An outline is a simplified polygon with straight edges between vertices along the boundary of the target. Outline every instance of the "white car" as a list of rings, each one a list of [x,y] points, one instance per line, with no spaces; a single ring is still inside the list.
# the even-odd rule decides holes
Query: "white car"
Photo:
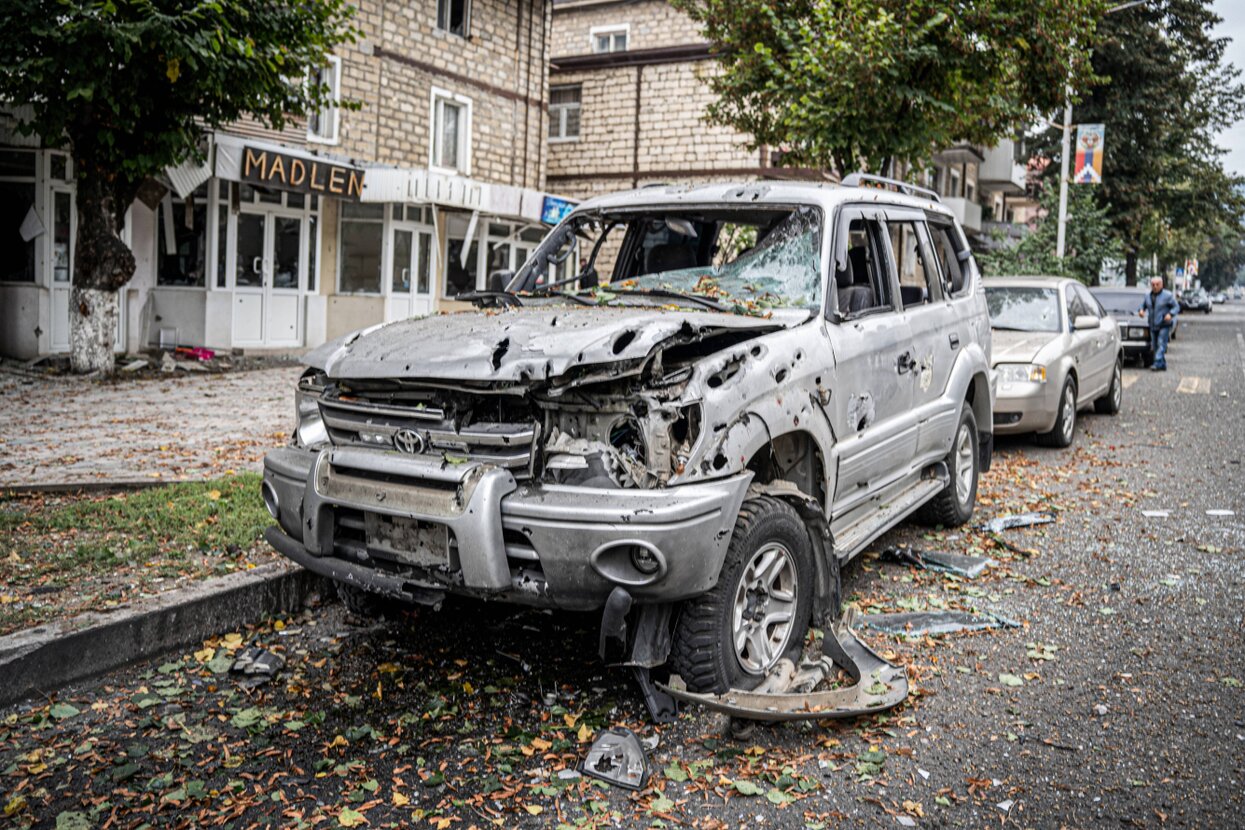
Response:
[[[1118,324],[1084,285],[1073,279],[1042,277],[984,279],[992,331],[992,366],[997,373],[997,394],[992,421],[997,435],[1035,432],[1039,445],[1064,448],[1073,442],[1078,412],[1092,406],[1098,413],[1115,414],[1120,410],[1122,398],[1122,348]]]

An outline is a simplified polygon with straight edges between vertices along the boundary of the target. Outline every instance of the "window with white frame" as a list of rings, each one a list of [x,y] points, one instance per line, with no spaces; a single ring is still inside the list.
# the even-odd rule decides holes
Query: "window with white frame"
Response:
[[[573,140],[578,139],[580,132],[580,122],[582,87],[579,83],[573,85],[553,86],[550,90],[549,117],[549,137],[551,141]]]
[[[308,140],[319,143],[336,144],[338,140],[339,118],[339,109],[332,104],[312,114],[308,117]],[[329,90],[328,97],[335,102],[340,99],[341,60],[335,56],[329,56],[328,63],[311,77],[311,85]]]
[[[471,101],[468,97],[433,88],[431,102],[432,109],[430,122],[432,127],[430,165],[439,171],[468,175],[470,170],[471,126]]]
[[[437,29],[462,37],[468,37],[470,32],[470,0],[437,0]]]
[[[593,53],[605,53],[626,51],[628,47],[630,24],[604,27],[593,27],[590,31],[590,40]]]
[[[385,205],[342,201],[340,213],[339,242],[338,293],[380,294],[382,290],[382,251],[385,223]]]

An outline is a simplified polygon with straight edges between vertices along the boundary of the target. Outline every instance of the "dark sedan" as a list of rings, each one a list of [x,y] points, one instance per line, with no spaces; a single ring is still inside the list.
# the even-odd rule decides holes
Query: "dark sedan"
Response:
[[[1107,313],[1115,319],[1119,327],[1122,350],[1126,357],[1138,359],[1143,365],[1148,366],[1153,362],[1154,355],[1151,346],[1147,321],[1137,315],[1149,290],[1143,287],[1102,286],[1089,289]],[[1179,322],[1178,317],[1170,335],[1174,340]]]
[[[1196,289],[1195,290],[1187,291],[1180,297],[1180,302],[1182,311],[1199,311],[1203,313],[1210,313],[1212,309],[1212,302],[1210,297],[1204,290]]]

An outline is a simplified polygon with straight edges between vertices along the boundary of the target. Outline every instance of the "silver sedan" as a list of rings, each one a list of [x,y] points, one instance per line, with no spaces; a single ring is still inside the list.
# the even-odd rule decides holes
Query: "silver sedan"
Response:
[[[1065,448],[1073,443],[1078,412],[1093,406],[1098,413],[1114,414],[1120,410],[1122,397],[1121,343],[1117,324],[1081,282],[1066,278],[1027,277],[984,279],[992,328],[992,366],[997,372],[997,392],[993,420],[996,434],[1035,433],[1039,445]]]

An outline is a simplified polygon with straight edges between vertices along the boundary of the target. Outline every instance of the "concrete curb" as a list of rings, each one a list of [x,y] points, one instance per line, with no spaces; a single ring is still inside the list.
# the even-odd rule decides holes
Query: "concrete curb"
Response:
[[[198,479],[176,479],[168,480],[156,479],[134,480],[95,480],[71,482],[36,483],[17,483],[0,485],[0,493],[13,496],[20,496],[40,494],[91,493],[112,492],[130,492],[183,482],[205,481],[210,479],[206,477]]]
[[[0,637],[0,705],[6,706],[33,695],[49,692],[70,683],[92,677],[152,656],[198,643],[212,635],[239,628],[273,614],[298,610],[311,594],[328,586],[321,578],[293,564],[277,563],[217,578],[143,600],[130,607],[106,614],[92,612],[73,618]]]

